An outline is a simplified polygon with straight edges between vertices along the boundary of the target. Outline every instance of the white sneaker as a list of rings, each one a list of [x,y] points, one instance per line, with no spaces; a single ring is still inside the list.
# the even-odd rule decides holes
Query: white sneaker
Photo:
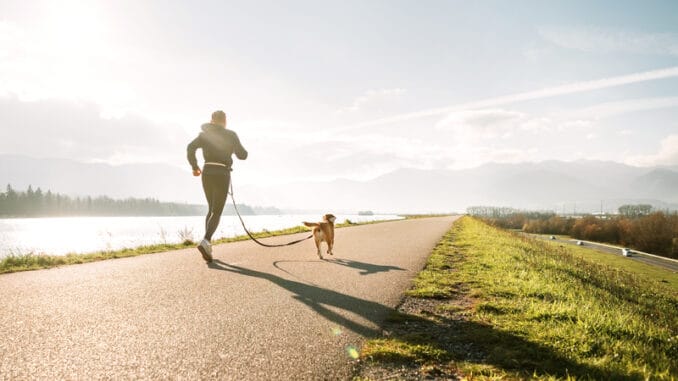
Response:
[[[212,254],[212,249],[211,244],[208,240],[204,239],[203,239],[197,247],[200,252],[202,255],[203,259],[207,262],[212,262],[213,259]]]

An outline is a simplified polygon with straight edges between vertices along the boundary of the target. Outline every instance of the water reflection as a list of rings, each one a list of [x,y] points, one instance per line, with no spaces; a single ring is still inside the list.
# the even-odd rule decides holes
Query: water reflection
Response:
[[[157,243],[176,243],[182,241],[180,231],[196,240],[204,233],[204,216],[185,216],[183,217],[80,217],[0,219],[0,257],[13,254],[43,253],[57,255],[119,249]],[[320,215],[263,215],[261,216],[244,216],[246,223],[251,231],[274,230],[297,226],[304,220],[317,220]],[[230,237],[245,234],[236,216],[223,216],[215,238]],[[394,215],[376,215],[370,216],[348,215],[338,215],[337,221],[342,222],[348,219],[357,222],[400,218]]]

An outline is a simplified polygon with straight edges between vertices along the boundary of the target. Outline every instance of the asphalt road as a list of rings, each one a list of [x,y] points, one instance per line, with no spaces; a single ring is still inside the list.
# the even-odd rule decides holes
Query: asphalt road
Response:
[[[659,258],[656,256],[634,250],[632,251],[631,257],[625,257],[630,260],[641,262],[660,267],[673,271],[678,271],[678,261],[667,259]],[[589,241],[582,241],[584,247],[596,250],[602,252],[614,254],[622,256],[621,249],[623,248]],[[576,245],[577,239],[563,239],[556,236],[555,240],[549,239],[549,235],[529,234],[529,235],[548,240],[552,242],[558,242],[568,244]]]
[[[196,248],[38,271],[0,275],[0,379],[216,379],[227,380],[350,379],[354,361],[351,356],[368,337],[379,333],[380,323],[394,308],[433,248],[456,218],[445,217],[391,222],[337,229],[334,256],[322,261],[317,258],[312,240],[293,246],[275,249],[263,248],[250,241],[221,245],[214,248],[215,263],[207,266]],[[305,236],[301,234],[267,239],[270,243],[279,243]]]

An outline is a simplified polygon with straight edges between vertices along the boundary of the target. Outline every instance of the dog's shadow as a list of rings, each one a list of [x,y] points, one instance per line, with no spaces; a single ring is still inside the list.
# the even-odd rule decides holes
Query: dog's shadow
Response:
[[[405,271],[407,270],[396,266],[384,265],[378,265],[370,263],[344,259],[330,259],[324,258],[322,259],[313,261],[291,260],[282,260],[273,262],[273,266],[282,271],[291,275],[294,275],[282,268],[281,264],[290,263],[325,263],[343,266],[360,270],[359,275],[368,275],[382,272],[397,271]]]
[[[335,264],[352,268],[360,270],[360,275],[368,275],[382,272],[397,271],[407,271],[404,269],[396,266],[384,265],[380,265],[369,263],[345,259],[325,259],[325,262]]]

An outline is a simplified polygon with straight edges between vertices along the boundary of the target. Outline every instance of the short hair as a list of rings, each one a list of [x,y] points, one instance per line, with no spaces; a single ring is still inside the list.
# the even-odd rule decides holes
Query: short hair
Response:
[[[211,120],[215,122],[225,122],[226,120],[226,116],[225,112],[221,110],[216,110],[218,111],[214,111],[211,116]]]

